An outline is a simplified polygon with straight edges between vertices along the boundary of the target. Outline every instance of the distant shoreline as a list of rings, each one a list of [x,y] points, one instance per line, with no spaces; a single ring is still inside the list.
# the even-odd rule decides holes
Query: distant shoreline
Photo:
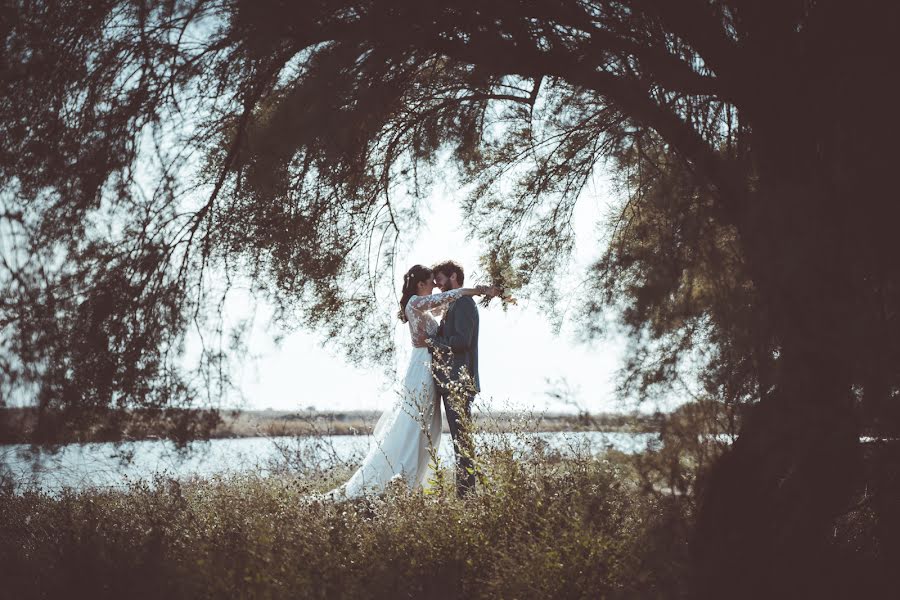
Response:
[[[371,433],[380,415],[381,411],[331,411],[221,410],[218,415],[219,422],[204,435],[196,439],[220,439],[274,436],[367,435]],[[476,412],[473,416],[476,427],[485,431],[508,432],[515,431],[532,432],[594,431],[638,433],[656,432],[659,428],[658,416],[636,413],[613,413],[581,414],[493,411],[484,413]],[[121,433],[112,428],[99,426],[94,430],[80,433],[76,436],[58,440],[57,443],[78,443],[132,441],[167,438],[166,431],[171,428],[171,418],[155,420],[144,415],[125,413],[116,415]],[[31,408],[2,408],[0,412],[0,445],[33,443],[32,434],[37,423],[36,411]]]
[[[220,427],[222,435],[217,437],[253,437],[261,435],[351,435],[370,434],[382,412],[374,411],[241,411],[234,418],[229,415],[224,416],[225,423]],[[658,431],[653,416],[624,413],[576,414],[554,413],[539,414],[527,412],[504,412],[474,413],[473,418],[477,428],[493,431],[517,431],[540,432],[583,431],[626,432],[637,433]],[[449,431],[445,421],[444,432]]]

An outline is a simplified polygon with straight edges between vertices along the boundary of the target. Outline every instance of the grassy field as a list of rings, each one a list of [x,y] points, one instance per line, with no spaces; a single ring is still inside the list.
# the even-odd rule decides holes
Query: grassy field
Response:
[[[689,504],[678,496],[642,493],[631,462],[622,455],[604,460],[537,456],[525,461],[498,450],[480,461],[484,477],[477,494],[461,502],[445,480],[429,493],[394,490],[375,500],[336,503],[307,502],[305,496],[343,479],[347,472],[177,482],[163,479],[131,485],[127,490],[69,492],[57,497],[36,492],[14,495],[5,491],[0,514],[0,588],[11,598],[85,597],[104,598],[644,598],[680,596],[684,593],[686,533],[690,520]]]
[[[724,445],[714,437],[690,435],[668,426],[661,434],[663,443],[634,456],[611,451],[599,458],[587,454],[561,455],[528,431],[515,431],[516,445],[502,435],[492,447],[479,447],[478,465],[481,476],[476,495],[458,500],[444,469],[428,492],[391,489],[379,498],[338,503],[312,502],[309,497],[347,479],[352,465],[321,471],[285,456],[269,476],[247,475],[178,481],[161,477],[115,489],[90,489],[55,493],[0,487],[0,598],[476,598],[542,599],[553,598],[691,598],[690,539],[703,470],[722,452]],[[867,445],[866,497],[857,506],[837,517],[824,559],[823,581],[841,583],[832,597],[887,597],[880,592],[900,586],[894,558],[900,554],[900,520],[896,519],[900,490],[894,466],[895,443]]]

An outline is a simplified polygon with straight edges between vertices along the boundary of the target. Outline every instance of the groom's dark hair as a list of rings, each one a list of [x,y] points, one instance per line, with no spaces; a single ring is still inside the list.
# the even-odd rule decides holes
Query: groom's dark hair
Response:
[[[464,272],[462,266],[453,260],[447,260],[435,265],[432,269],[435,273],[442,273],[449,278],[454,272],[457,276],[457,281],[460,286],[464,283]]]

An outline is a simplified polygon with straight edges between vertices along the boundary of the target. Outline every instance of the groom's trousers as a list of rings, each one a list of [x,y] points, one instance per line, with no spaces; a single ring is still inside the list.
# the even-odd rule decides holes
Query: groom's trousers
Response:
[[[463,392],[451,393],[444,387],[439,385],[438,390],[443,402],[453,443],[456,460],[456,483],[457,495],[461,498],[475,489],[476,479],[474,457],[474,442],[471,429],[471,406],[474,399],[474,394]]]

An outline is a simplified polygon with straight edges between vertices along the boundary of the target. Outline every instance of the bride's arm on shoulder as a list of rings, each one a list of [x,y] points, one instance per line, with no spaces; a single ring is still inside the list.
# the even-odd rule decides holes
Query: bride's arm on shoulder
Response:
[[[436,294],[432,294],[427,296],[415,296],[410,299],[409,306],[413,309],[420,312],[431,311],[444,307],[453,301],[465,295],[463,289],[456,289]]]
[[[445,292],[424,296],[415,296],[409,300],[409,304],[414,310],[421,311],[429,311],[444,307],[454,301],[464,296],[485,295],[497,296],[500,292],[500,289],[494,286],[480,286],[473,288],[459,288]]]
[[[474,296],[479,295],[494,297],[501,295],[502,289],[496,286],[491,286],[481,285],[474,288],[460,288],[464,291],[464,295]]]
[[[478,320],[478,313],[475,301],[463,303],[457,307],[457,315],[454,335],[449,336],[435,335],[426,339],[426,344],[436,349],[449,350],[453,352],[464,352],[471,348],[476,324]],[[474,289],[475,293],[466,295],[484,295],[493,297],[499,295],[503,291],[495,286],[480,286]]]

